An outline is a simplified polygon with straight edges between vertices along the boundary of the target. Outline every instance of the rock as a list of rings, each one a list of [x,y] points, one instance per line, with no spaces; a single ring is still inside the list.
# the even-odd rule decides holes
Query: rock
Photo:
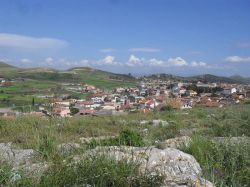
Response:
[[[20,174],[18,172],[12,171],[11,174],[10,178],[10,182],[14,182],[21,179],[22,178]]]
[[[143,135],[146,135],[144,136],[148,135],[149,131],[146,127],[145,129],[144,129],[141,131]]]
[[[68,154],[73,152],[80,148],[80,144],[76,143],[64,143],[57,146],[58,153],[59,152],[63,154]]]
[[[118,120],[118,123],[121,125],[128,125],[129,124],[128,121],[124,120]]]
[[[140,170],[142,173],[149,172],[150,175],[157,175],[164,176],[164,186],[174,186],[178,187],[183,186],[201,186],[212,187],[213,185],[212,183],[202,178],[202,171],[199,163],[195,160],[193,156],[173,148],[167,148],[163,150],[152,147],[147,148],[143,147],[141,148],[137,147],[119,146],[110,146],[106,147],[97,147],[94,149],[89,151],[89,154],[94,155],[105,155],[118,161],[125,159],[129,161],[134,161],[140,164]]]
[[[160,145],[160,148],[164,149],[169,147],[170,148],[181,148],[183,146],[188,146],[190,144],[191,140],[191,138],[187,136],[180,136],[182,137],[171,138],[173,139],[168,139],[163,142],[162,142],[158,145]]]
[[[14,167],[18,166],[22,164],[29,163],[34,156],[35,156],[36,152],[32,149],[16,149],[12,148],[12,144],[10,143],[0,143],[0,160],[4,161],[13,166]]]
[[[147,120],[142,120],[141,122],[140,120],[140,125],[145,125],[151,123]]]
[[[111,139],[116,138],[116,136],[100,136],[96,137],[86,137],[88,138],[82,137],[79,139],[82,144],[86,144],[87,142],[87,144],[91,142],[92,141],[94,141],[99,142],[99,141]]]
[[[49,167],[49,164],[46,162],[41,162],[39,163],[32,163],[23,165],[18,167],[19,168],[14,168],[14,170],[22,170],[22,171],[26,176],[30,176],[34,177],[38,179],[40,179],[40,178],[45,172]]]
[[[152,122],[153,126],[160,126],[158,125],[167,126],[169,123],[167,121],[161,120],[153,120]]]
[[[166,121],[158,119],[155,119],[151,121],[145,120],[140,121],[139,125],[140,124],[141,125],[152,124],[154,126],[160,126],[158,125],[166,126],[170,124]]]

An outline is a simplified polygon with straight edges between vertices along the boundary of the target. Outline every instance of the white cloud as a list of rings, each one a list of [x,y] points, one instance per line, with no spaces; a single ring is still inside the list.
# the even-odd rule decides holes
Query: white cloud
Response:
[[[250,62],[250,57],[246,57],[234,56],[230,56],[225,59],[227,62],[238,63],[246,62]]]
[[[31,64],[32,62],[30,59],[24,58],[22,60],[21,58],[21,63],[24,64]]]
[[[130,55],[128,62],[127,61],[126,65],[131,67],[138,66],[142,66],[143,64],[144,59],[143,58],[139,58],[134,55]]]
[[[176,66],[187,66],[188,64],[184,59],[180,57],[175,57],[177,58],[169,58],[168,61],[169,65]]]
[[[0,46],[7,47],[23,48],[30,49],[43,49],[47,48],[52,49],[56,49],[66,47],[68,44],[69,43],[63,40],[52,38],[43,37],[39,38],[37,37],[33,37],[15,34],[4,33],[0,33]]]
[[[113,65],[111,66],[116,65],[121,65],[121,63],[120,63],[116,61],[115,62],[115,57],[110,55],[109,55],[104,58],[98,61],[93,61],[92,60],[91,65],[101,65],[99,66],[104,65]]]
[[[164,65],[164,61],[155,59],[156,58],[153,58],[149,60],[149,65],[152,66],[163,66]]]
[[[107,64],[113,64],[114,62],[115,57],[113,56],[106,56],[103,60],[104,63]]]
[[[49,57],[45,59],[45,63],[48,65],[50,65],[54,64],[54,59],[51,57]]]
[[[129,49],[129,51],[134,52],[149,52],[147,53],[159,52],[160,50],[161,49],[153,48],[133,48]]]
[[[115,51],[115,49],[109,48],[106,48],[98,50],[103,53],[110,53]]]
[[[193,61],[193,63],[192,61],[190,65],[193,67],[207,67],[207,63],[203,62],[199,62]]]

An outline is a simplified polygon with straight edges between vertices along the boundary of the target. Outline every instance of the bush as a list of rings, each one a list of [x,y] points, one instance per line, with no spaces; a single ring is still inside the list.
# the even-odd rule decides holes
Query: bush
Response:
[[[174,109],[169,105],[165,105],[167,106],[162,106],[160,109],[160,111],[170,111]]]
[[[143,140],[142,136],[138,132],[127,129],[120,131],[119,139],[118,137],[117,140],[118,142],[119,140],[120,145],[135,146],[142,146],[143,144]]]
[[[80,111],[78,110],[80,109],[76,108],[71,107],[70,109],[71,115],[74,115],[78,113]]]

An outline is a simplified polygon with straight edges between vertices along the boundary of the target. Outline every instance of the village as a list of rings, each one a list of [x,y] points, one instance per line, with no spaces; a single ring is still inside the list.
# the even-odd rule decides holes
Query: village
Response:
[[[68,93],[58,94],[51,94],[35,96],[47,100],[47,104],[36,104],[38,109],[27,112],[16,111],[11,108],[0,108],[0,115],[2,116],[25,115],[30,113],[42,116],[57,116],[61,117],[84,116],[121,115],[125,115],[132,112],[147,113],[158,111],[165,111],[173,109],[190,109],[194,107],[221,107],[249,102],[250,96],[250,86],[241,84],[215,83],[206,83],[198,81],[196,83],[190,82],[170,81],[164,81],[160,79],[150,79],[145,77],[138,79],[138,85],[134,87],[120,87],[110,90],[104,90],[88,84],[82,83],[62,83],[61,85]],[[0,83],[0,87],[7,87],[12,85],[12,81],[8,81],[1,77]],[[74,98],[70,93],[85,94],[86,98],[84,99]]]

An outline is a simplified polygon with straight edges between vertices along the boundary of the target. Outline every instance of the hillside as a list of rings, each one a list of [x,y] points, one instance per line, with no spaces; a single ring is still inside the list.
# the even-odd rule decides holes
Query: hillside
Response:
[[[3,68],[17,68],[13,66],[3,62],[0,62],[0,66],[1,70]]]
[[[239,76],[226,77],[222,76],[217,76],[209,74],[199,75],[186,77],[178,76],[170,74],[152,74],[154,75],[146,76],[146,78],[158,79],[165,80],[177,81],[194,82],[200,81],[203,82],[215,82],[220,83],[218,82],[237,84],[249,84],[250,82],[250,78],[246,78]]]
[[[118,74],[100,70],[88,67],[77,67],[73,68],[63,71],[47,68],[35,68],[21,69],[0,61],[0,75],[4,76],[8,78],[20,78],[36,80],[42,81],[65,82],[70,82],[85,83],[93,85],[102,88],[112,88],[122,86],[132,86],[136,85],[136,79],[131,76],[123,74]],[[240,84],[250,84],[250,78],[246,78],[239,76],[233,76],[229,77],[217,76],[209,74],[199,75],[186,77],[178,76],[170,74],[153,74],[149,76],[144,76],[145,78],[167,80],[176,81],[195,82],[199,81],[204,82],[220,82]]]
[[[92,116],[74,117],[66,119],[41,117],[34,115],[27,115],[16,118],[5,118],[0,116],[1,127],[0,136],[0,186],[25,186],[29,187],[36,186],[94,186],[98,187],[117,186],[129,187],[134,186],[143,187],[156,186],[174,186],[185,186],[189,187],[198,186],[208,187],[217,186],[227,186],[238,187],[249,186],[250,149],[249,142],[250,130],[249,125],[250,105],[243,105],[231,106],[227,108],[198,108],[187,111],[167,111],[146,115],[138,113],[131,113],[125,116],[114,116],[96,117]],[[162,120],[159,124],[154,123],[155,119]],[[209,180],[203,185],[204,179]]]
[[[16,67],[3,62],[0,62],[0,76],[3,76],[11,78],[13,76],[17,74],[18,68]]]
[[[137,83],[134,78],[130,76],[121,74],[117,74],[109,72],[99,70],[86,67],[79,67],[68,69],[70,70],[62,71],[56,70],[48,68],[32,68],[22,69],[9,65],[5,63],[0,63],[0,75],[9,78],[29,79],[42,81],[65,82],[85,83],[93,85],[102,88],[112,88],[122,86],[133,86]]]
[[[218,82],[233,83],[239,84],[244,83],[243,81],[230,78],[230,77],[217,76],[209,74],[204,74],[206,75],[200,75],[189,77],[187,78],[194,81],[210,82]]]
[[[243,77],[239,75],[234,75],[236,76],[231,76],[230,78],[237,81],[243,82],[247,84],[250,84],[250,77],[245,78],[247,77]]]

